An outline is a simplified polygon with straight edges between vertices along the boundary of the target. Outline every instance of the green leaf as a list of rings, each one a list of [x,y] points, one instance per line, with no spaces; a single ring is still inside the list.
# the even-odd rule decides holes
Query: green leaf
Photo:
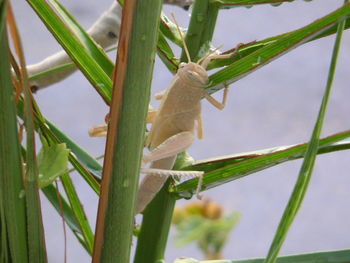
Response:
[[[61,131],[55,126],[47,120],[41,115],[40,111],[36,106],[35,113],[36,130],[40,132],[45,139],[50,143],[57,144],[62,143],[66,143],[67,147],[71,150],[69,153],[69,161],[96,194],[99,194],[100,190],[99,180],[100,180],[102,168],[100,164],[92,157],[88,154]],[[20,98],[17,104],[18,116],[23,119],[23,100],[24,99]]]
[[[92,174],[94,175],[94,177],[100,180],[102,176],[102,167],[96,159],[87,153],[87,152],[74,142],[51,122],[49,120],[45,120],[45,124],[49,127],[51,134],[50,136],[56,138],[57,142],[64,142],[67,146],[73,155],[70,154],[71,162],[72,162],[74,156],[75,161],[73,162],[79,162],[81,166],[82,166],[86,169]],[[84,168],[79,168],[75,167],[76,169],[81,171]]]
[[[49,30],[81,71],[95,88],[108,105],[111,100],[112,82],[110,77],[102,67],[103,63],[99,64],[91,54],[95,54],[96,49],[89,52],[85,49],[91,46],[84,46],[77,35],[73,33],[75,30],[70,29],[54,11],[50,5],[43,0],[26,0],[32,7]],[[78,25],[74,29],[79,30]],[[85,35],[82,32],[80,36]],[[94,43],[92,40],[90,44]]]
[[[80,25],[68,11],[64,7],[61,3],[56,0],[48,0],[55,9],[55,10],[61,17],[63,21],[75,35],[84,46],[86,50],[89,54],[95,60],[108,76],[111,76],[114,68],[114,64],[106,54],[103,49],[99,47],[96,43],[91,37]]]
[[[167,42],[162,32],[159,32],[158,42],[157,47],[157,53],[158,55],[166,66],[171,72],[175,74],[177,70],[179,62],[175,57],[175,56],[171,48]]]
[[[214,220],[205,218],[197,215],[191,216],[185,219],[176,227],[177,231],[175,238],[176,245],[183,246],[187,245],[190,243],[195,241],[199,241],[205,238],[209,235],[211,239],[210,241],[214,241],[216,245],[218,245],[222,247],[225,242],[227,237],[238,221],[240,215],[236,212],[234,212],[222,218],[216,219]]]
[[[55,208],[58,214],[63,214],[64,219],[66,224],[67,224],[84,248],[87,249],[86,243],[85,242],[81,234],[81,231],[79,225],[72,209],[66,200],[61,194],[57,192],[57,188],[53,185],[52,184],[41,189],[54,208]]]
[[[184,246],[190,243],[198,240],[203,237],[208,228],[210,223],[208,219],[195,215],[185,219],[176,227],[177,231],[175,238],[175,244],[179,246]]]
[[[100,190],[100,186],[97,178],[100,178],[100,172],[102,169],[98,162],[94,158],[90,156],[81,148],[72,141],[63,133],[57,128],[53,124],[46,120],[45,119],[43,123],[38,117],[37,119],[39,128],[43,135],[47,138],[53,143],[60,143],[64,142],[71,151],[69,154],[69,161],[77,171],[89,185],[95,193],[99,194]]]
[[[59,177],[68,171],[68,161],[69,151],[66,147],[66,144],[62,143],[60,144],[44,145],[38,155],[39,173],[39,187],[41,188],[45,187],[49,185]]]
[[[162,12],[161,14],[160,27],[160,31],[163,35],[174,43],[179,46],[182,46],[181,37],[177,28],[175,24]]]
[[[92,254],[93,248],[94,236],[83,207],[81,203],[72,180],[69,174],[65,174],[61,176],[61,181],[63,185],[71,207],[74,214],[80,230],[82,237],[84,241],[84,246],[89,254]]]
[[[88,235],[84,234],[90,229],[90,227],[87,222],[87,226],[85,225],[87,221],[85,214],[84,214],[82,206],[76,193],[74,190],[70,189],[72,187],[72,183],[66,183],[67,174],[63,174],[61,177],[63,186],[65,187],[66,194],[72,206],[69,205],[64,197],[60,194],[55,186],[51,184],[41,189],[47,198],[56,210],[60,216],[63,216],[65,221],[74,234],[78,240],[89,253],[91,253],[91,246],[89,243]],[[25,157],[26,151],[22,146],[22,152]]]
[[[225,68],[217,72],[210,76],[210,81],[207,92],[212,93],[223,88],[228,85],[240,79],[284,54],[322,33],[340,21],[344,21],[350,13],[350,4],[347,4],[324,17],[319,19],[312,23],[304,27],[289,33],[280,38],[231,64]]]
[[[1,246],[0,251],[4,253],[3,255],[13,262],[28,262],[28,240],[25,197],[23,195],[24,184],[23,183],[22,165],[20,148],[19,135],[17,127],[16,112],[13,95],[14,89],[11,80],[9,49],[6,24],[5,19],[7,7],[7,1],[0,2],[0,52],[1,56],[0,63],[0,157],[0,208]]]
[[[241,59],[262,48],[271,44],[293,32],[292,31],[281,34],[258,41],[254,41],[247,43],[243,43],[239,45],[238,49],[234,48],[223,52],[222,54],[228,54],[232,53],[236,52],[235,54],[231,57],[227,59],[217,59],[210,62],[207,68],[209,70],[226,66],[231,64]],[[337,32],[337,24],[335,24],[324,31],[305,42],[306,43],[325,37],[332,35]],[[347,17],[345,27],[346,29],[350,28],[350,18]],[[236,53],[237,49],[239,52]]]
[[[202,190],[206,190],[243,177],[288,161],[294,160],[298,158],[302,158],[307,148],[307,143],[290,146],[282,146],[270,149],[261,150],[253,152],[220,157],[213,159],[199,161],[194,164],[183,169],[184,170],[191,170],[204,171],[203,184]],[[319,154],[348,149],[350,149],[350,141],[341,141],[350,137],[350,130],[324,138],[320,140],[318,151]],[[197,178],[183,182],[170,190],[178,193],[182,197],[190,197],[192,192],[197,188],[198,180]]]
[[[292,224],[300,208],[306,194],[312,174],[315,162],[320,141],[319,139],[322,129],[328,103],[332,87],[340,45],[345,24],[345,21],[341,21],[339,24],[331,61],[328,76],[326,87],[323,97],[319,112],[310,141],[307,148],[304,160],[301,167],[297,181],[294,188],[279,224],[267,256],[264,262],[267,263],[272,263],[276,262],[277,257],[286,237],[290,227]]]

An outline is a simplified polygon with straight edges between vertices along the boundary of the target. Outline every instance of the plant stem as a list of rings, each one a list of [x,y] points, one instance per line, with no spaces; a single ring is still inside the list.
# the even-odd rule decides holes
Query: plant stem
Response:
[[[104,262],[125,263],[129,262],[131,242],[134,225],[134,211],[139,175],[139,171],[144,139],[145,121],[148,107],[154,60],[162,0],[129,0],[124,3],[117,62],[114,77],[114,84],[112,101],[110,113],[111,118],[108,131],[101,188],[101,193],[97,218],[96,232],[93,257],[93,262],[97,263]]]
[[[168,192],[169,184],[171,180],[168,180],[156,197],[147,208],[144,214],[141,231],[139,236],[134,263],[153,262],[164,258],[165,250],[173,212],[176,200],[174,196]],[[207,44],[208,49],[212,37],[218,12],[216,7],[209,6],[207,0],[197,0],[194,5],[189,28],[186,36],[186,40],[191,58],[192,59],[197,56],[200,49]],[[181,61],[185,61],[187,60],[186,56],[183,51]]]
[[[9,50],[5,17],[7,6],[7,1],[0,2],[0,52],[1,56],[0,63],[0,157],[0,214],[1,226],[0,226],[2,238],[0,252],[8,261],[6,262],[23,263],[28,262],[28,243],[26,225],[26,215],[25,198],[22,193],[24,188],[22,170],[22,164],[20,154],[20,147],[16,119],[16,113],[14,101],[14,89],[11,80],[10,64],[8,51]]]
[[[18,57],[20,69],[20,76],[19,76],[21,88],[23,90],[24,98],[24,122],[26,130],[26,166],[24,178],[24,187],[26,198],[27,224],[28,244],[29,262],[38,263],[43,263],[47,262],[47,256],[45,244],[44,230],[43,226],[38,181],[39,173],[36,158],[34,126],[33,100],[29,85],[28,75],[26,71],[26,65],[21,40],[11,5],[9,3],[7,20],[10,32],[12,37],[14,49]]]
[[[215,27],[219,9],[215,6],[209,4],[207,0],[197,0],[193,5],[193,9],[189,26],[188,30],[186,34],[185,41],[191,57],[191,61],[196,61],[200,57],[206,55],[210,47],[210,43],[212,39]],[[181,61],[187,61],[186,54],[182,51]]]
[[[176,199],[168,193],[168,189],[170,181],[169,179],[168,181],[161,190],[147,207],[145,210],[140,233],[138,239],[134,262],[134,263],[155,262],[164,258],[168,235],[171,223],[173,211]]]

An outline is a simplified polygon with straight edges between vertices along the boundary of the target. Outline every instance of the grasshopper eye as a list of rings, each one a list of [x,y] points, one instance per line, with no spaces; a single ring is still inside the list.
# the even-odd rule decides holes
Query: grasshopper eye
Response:
[[[179,64],[179,68],[183,68],[186,64],[185,62],[182,62]]]

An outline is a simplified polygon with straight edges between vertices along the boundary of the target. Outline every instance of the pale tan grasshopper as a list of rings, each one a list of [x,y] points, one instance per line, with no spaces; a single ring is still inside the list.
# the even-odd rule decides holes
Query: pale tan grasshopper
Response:
[[[170,170],[174,164],[177,154],[184,151],[191,146],[195,136],[194,133],[196,125],[198,138],[202,138],[201,101],[204,98],[221,111],[224,107],[226,102],[228,90],[225,88],[222,102],[218,101],[207,93],[205,88],[207,87],[209,81],[206,69],[209,63],[213,59],[230,58],[233,54],[220,55],[212,53],[201,59],[196,63],[191,61],[181,30],[177,25],[182,40],[184,49],[187,55],[189,63],[181,63],[175,76],[171,84],[164,92],[156,95],[156,99],[160,99],[161,103],[159,109],[150,111],[148,119],[152,124],[145,146],[150,149],[150,153],[144,155],[142,163],[141,173],[146,174],[139,187],[138,198],[136,206],[136,214],[141,213],[161,188],[169,176],[194,176],[199,177],[199,181],[197,191],[197,195],[201,187],[201,179],[204,172],[196,171],[178,171]],[[106,126],[97,126],[90,130],[90,135],[95,136],[105,135],[106,131]],[[151,163],[150,168],[143,168],[146,163]]]

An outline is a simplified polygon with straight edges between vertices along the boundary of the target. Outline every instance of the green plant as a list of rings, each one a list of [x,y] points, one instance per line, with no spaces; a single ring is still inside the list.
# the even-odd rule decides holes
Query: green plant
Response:
[[[177,233],[175,239],[177,245],[182,246],[188,245],[189,243],[196,242],[198,247],[204,255],[205,258],[214,260],[224,258],[222,250],[226,244],[231,231],[236,225],[240,217],[239,212],[231,212],[229,215],[219,204],[209,200],[204,200],[201,202],[192,202],[183,207],[176,207],[174,211],[172,223],[176,227]]]
[[[125,0],[122,19],[119,5],[115,2],[108,13],[114,15],[114,20],[107,22],[101,19],[107,34],[102,36],[93,28],[87,33],[58,0],[26,0],[72,60],[62,53],[54,57],[49,67],[42,64],[27,67],[29,77],[26,71],[19,37],[16,31],[15,21],[9,10],[9,0],[0,0],[0,153],[0,212],[1,246],[0,257],[3,262],[46,262],[46,252],[41,221],[41,210],[38,195],[38,186],[66,222],[80,243],[93,258],[93,262],[129,262],[131,242],[134,226],[134,209],[145,130],[145,117],[149,101],[154,57],[156,52],[170,71],[175,72],[180,61],[185,61],[185,55],[176,58],[169,42],[181,46],[180,38],[173,22],[160,12],[162,0]],[[310,181],[316,155],[349,149],[350,130],[319,139],[334,75],[337,55],[343,30],[349,27],[350,4],[346,2],[340,8],[299,29],[262,40],[241,45],[233,57],[222,61],[213,61],[208,68],[218,70],[210,76],[210,83],[206,91],[213,93],[253,72],[300,45],[330,35],[337,35],[326,89],[310,143],[254,152],[247,154],[237,154],[194,163],[178,158],[177,168],[185,170],[197,170],[205,172],[203,187],[209,189],[288,161],[304,158],[299,178],[264,262],[291,262],[316,262],[321,257],[324,262],[348,262],[350,258],[349,251],[337,251],[277,259],[278,254],[303,200]],[[30,92],[51,84],[73,72],[75,66],[81,71],[111,110],[109,129],[103,166],[44,117]],[[133,262],[158,262],[163,259],[175,201],[180,198],[191,197],[199,182],[195,178],[177,185],[169,181],[145,211]],[[292,0],[198,0],[193,3],[191,19],[185,39],[193,61],[208,53],[220,9],[268,4],[278,5]],[[67,166],[67,160],[96,194],[100,194],[100,201],[95,238]],[[119,45],[116,66],[96,43],[106,48],[114,43],[119,37]],[[21,146],[20,133],[17,117],[24,120],[26,143]],[[43,149],[36,159],[34,131],[39,134]],[[58,177],[64,187],[64,193],[60,194],[54,182]],[[51,166],[53,156],[59,156],[58,167]],[[184,5],[192,1],[169,1]],[[13,49],[9,49],[8,38],[12,39]],[[198,262],[190,259],[183,259],[182,262]],[[258,259],[244,262],[262,262]]]

